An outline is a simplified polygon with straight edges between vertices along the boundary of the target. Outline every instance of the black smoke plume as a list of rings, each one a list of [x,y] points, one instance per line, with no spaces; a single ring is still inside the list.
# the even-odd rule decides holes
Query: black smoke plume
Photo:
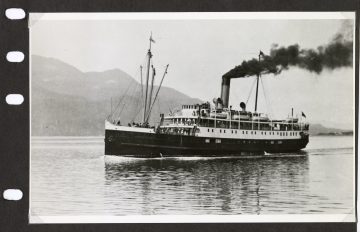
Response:
[[[292,66],[295,66],[319,74],[325,69],[331,70],[342,67],[352,66],[353,62],[353,47],[352,24],[348,22],[345,22],[342,27],[342,31],[335,35],[331,42],[324,46],[321,46],[316,49],[301,49],[299,45],[297,44],[286,47],[280,47],[274,44],[270,51],[270,55],[262,55],[260,61],[256,58],[247,61],[243,61],[241,65],[237,66],[222,76],[226,78],[236,78],[247,77],[262,74],[278,74]]]

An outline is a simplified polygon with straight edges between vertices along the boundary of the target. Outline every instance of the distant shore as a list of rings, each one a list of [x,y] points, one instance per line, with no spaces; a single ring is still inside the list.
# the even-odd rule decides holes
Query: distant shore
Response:
[[[346,132],[336,132],[322,133],[318,133],[311,136],[353,136],[353,131],[350,131]]]

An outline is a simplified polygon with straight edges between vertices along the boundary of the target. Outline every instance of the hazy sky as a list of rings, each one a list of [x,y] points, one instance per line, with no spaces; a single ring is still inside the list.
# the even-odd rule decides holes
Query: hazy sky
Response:
[[[140,64],[144,64],[144,60],[149,44],[149,36],[151,31],[156,42],[153,46],[154,63],[157,68],[158,82],[166,64],[170,65],[164,85],[178,90],[190,96],[209,101],[220,95],[221,76],[244,60],[256,57],[260,49],[267,55],[273,43],[285,46],[297,43],[303,48],[314,48],[328,43],[340,29],[344,20],[335,19],[275,20],[213,20],[96,20],[47,20],[36,15],[36,20],[30,22],[31,32],[31,54],[57,58],[78,68],[83,71],[100,71],[117,68],[122,70],[133,76],[138,72]],[[268,75],[262,77],[268,104],[265,103],[262,85],[260,89],[259,111],[271,113],[276,117],[286,117],[293,106],[296,113],[303,111],[310,122],[320,122],[328,126],[351,128],[353,119],[353,68],[344,68],[331,71],[327,70],[318,75],[296,68],[292,68],[277,76]],[[231,87],[230,104],[237,107],[241,101],[247,100],[254,78],[233,79]],[[249,109],[253,109],[254,99],[252,96],[249,100]]]

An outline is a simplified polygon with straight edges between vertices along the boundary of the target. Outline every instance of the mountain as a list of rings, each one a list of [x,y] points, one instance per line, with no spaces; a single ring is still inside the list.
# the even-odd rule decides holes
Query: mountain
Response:
[[[118,106],[121,121],[124,125],[135,119],[142,120],[142,110],[141,112],[142,101],[140,97],[141,93],[141,85],[129,75],[121,70],[115,69],[102,72],[82,72],[76,68],[57,59],[38,56],[33,55],[31,61],[31,132],[33,136],[61,136],[104,135],[104,122],[111,110],[111,100],[112,98],[113,111]],[[166,87],[162,87],[159,93],[159,99],[154,106],[152,116],[149,121],[153,123],[158,121],[160,113],[167,113],[171,110],[181,107],[182,104],[190,104],[203,102],[201,100],[192,98],[174,89]],[[310,124],[310,135],[338,135],[351,134],[351,130],[345,130],[325,127],[320,124]]]
[[[309,127],[309,134],[312,135],[352,135],[353,133],[353,131],[352,130],[348,130],[333,128],[329,128],[322,126],[324,125],[318,124],[311,124]]]
[[[34,55],[31,60],[31,128],[33,136],[61,136],[104,135],[104,122],[111,110],[111,98],[114,112],[117,104],[123,125],[135,119],[140,120],[142,115],[141,108],[142,103],[141,94],[141,85],[129,75],[121,70],[115,69],[102,72],[82,72],[76,68],[57,59],[38,56]],[[158,121],[160,112],[166,113],[179,107],[183,104],[190,104],[203,102],[201,100],[192,98],[174,89],[167,87],[162,87],[159,93],[159,99],[154,106],[152,116],[149,121],[153,123]]]

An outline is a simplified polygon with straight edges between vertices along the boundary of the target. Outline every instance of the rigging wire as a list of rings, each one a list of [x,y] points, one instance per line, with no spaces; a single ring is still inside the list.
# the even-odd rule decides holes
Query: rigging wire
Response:
[[[137,99],[136,102],[135,114],[133,116],[131,122],[134,122],[139,113],[142,109],[142,104],[139,104],[139,101],[143,102],[143,97],[139,98],[136,96],[138,91],[137,90],[139,86],[136,86],[134,91],[132,93],[130,97],[130,99],[136,98]],[[126,105],[123,105],[122,110],[121,108],[119,117],[121,114],[127,107]],[[150,67],[154,66],[153,65],[153,59],[151,59],[150,62]],[[146,57],[145,55],[144,62],[146,62],[147,55]],[[153,99],[149,98],[149,102]],[[137,107],[141,108],[138,111]],[[150,103],[149,105],[149,111],[150,109]],[[142,87],[141,85],[140,88]],[[140,90],[141,92],[141,89]],[[144,109],[145,111],[145,108]]]
[[[133,99],[134,98],[135,98],[136,93],[139,86],[137,84],[134,90],[133,90],[129,96],[129,100]],[[120,116],[124,109],[125,110],[129,104],[126,104],[124,103],[122,108],[119,113],[119,118]]]
[[[112,112],[111,119],[114,120],[114,116],[116,116],[119,109],[120,104],[121,104],[130,88],[133,84],[135,82],[131,82],[128,86],[125,92],[121,97],[118,103],[115,108],[116,109]]]
[[[133,89],[131,87],[135,84],[136,88],[137,86],[135,81],[133,81],[128,87],[128,88],[122,96],[118,104],[117,105],[116,109],[113,114],[116,117],[114,118],[119,118],[122,111],[124,107],[125,103],[122,103],[126,101],[126,98],[128,95],[129,90]],[[130,95],[132,95],[131,93]]]
[[[256,82],[256,78],[255,78],[250,89],[250,91],[248,97],[246,101],[246,105],[247,105],[249,100],[254,88]]]
[[[119,112],[121,112],[123,107],[120,108],[121,104],[125,99],[126,96],[128,92],[134,84],[138,83],[135,81],[131,81],[127,87],[124,93],[122,94],[118,103],[115,107],[114,111],[108,116],[108,120],[109,119],[113,120],[119,118],[120,116]],[[136,81],[138,72],[138,71],[135,71],[134,75],[132,75]],[[147,54],[146,54],[143,59],[142,66],[145,62],[147,57]]]
[[[164,80],[166,73],[167,75],[167,69],[168,71],[169,64],[168,64],[165,69],[159,85],[156,91],[156,92],[153,102],[150,102],[149,111],[147,117],[147,121],[150,117],[150,115],[156,100],[157,100],[158,95],[160,90],[162,86],[162,84]]]
[[[152,97],[146,102],[143,101],[144,92],[142,67],[148,68],[146,63],[148,59],[148,53],[146,53],[143,60],[142,65],[137,71],[134,76],[135,80],[137,80],[137,72],[140,73],[140,85],[137,84],[137,81],[132,81],[127,87],[124,93],[120,98],[119,102],[117,103],[115,108],[108,117],[112,120],[120,118],[122,113],[128,106],[127,101],[131,101],[136,99],[136,106],[134,110],[134,114],[132,118],[132,123],[138,117],[143,108],[144,112],[147,105],[149,106],[149,111],[142,113],[147,114],[147,118],[150,118],[150,110],[155,104],[155,100],[159,105],[159,99]],[[155,66],[153,57],[150,61],[149,67]],[[140,98],[136,96],[140,92]],[[160,85],[156,91],[158,93]],[[155,91],[155,85],[154,87],[153,91]],[[133,87],[136,83],[135,88]],[[138,92],[138,87],[140,89]]]
[[[267,94],[265,90],[266,89],[264,83],[264,82],[261,77],[261,83],[263,91],[264,96],[266,103],[266,107],[270,117],[271,119],[273,115],[272,107],[271,106],[271,102],[269,98],[268,99]]]

